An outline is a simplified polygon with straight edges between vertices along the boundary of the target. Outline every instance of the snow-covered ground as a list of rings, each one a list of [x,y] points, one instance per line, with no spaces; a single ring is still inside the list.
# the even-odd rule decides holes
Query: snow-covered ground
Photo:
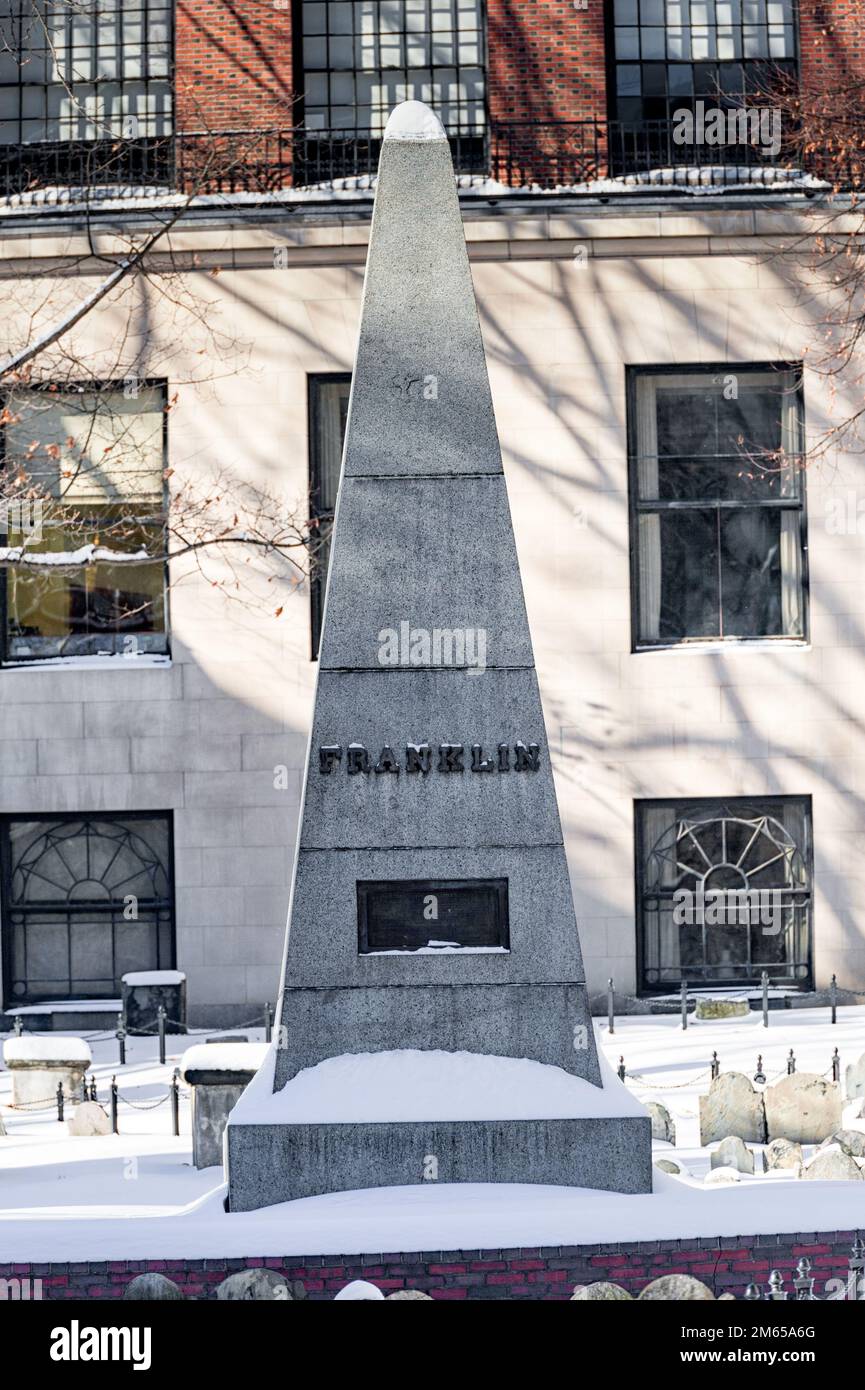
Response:
[[[828,1072],[836,1045],[844,1067],[865,1052],[865,1008],[843,1008],[833,1028],[827,1010],[772,1011],[768,1030],[762,1027],[759,1014],[730,1022],[692,1023],[684,1033],[678,1017],[620,1018],[611,1037],[605,1021],[595,1022],[599,1045],[613,1067],[624,1054],[631,1092],[642,1100],[659,1099],[671,1112],[677,1124],[677,1155],[693,1176],[685,1181],[656,1172],[654,1194],[641,1196],[538,1186],[423,1185],[310,1198],[259,1212],[226,1215],[221,1170],[192,1168],[189,1102],[181,1099],[181,1137],[173,1138],[167,1085],[186,1048],[202,1039],[170,1037],[166,1066],[158,1065],[156,1039],[129,1039],[126,1067],[118,1068],[115,1039],[89,1039],[101,1100],[116,1072],[122,1099],[117,1137],[70,1138],[53,1111],[12,1111],[10,1073],[0,1071],[0,1113],[8,1134],[0,1140],[0,1262],[325,1254],[563,1244],[865,1228],[865,1183],[803,1182],[779,1174],[759,1175],[727,1187],[702,1188],[710,1156],[698,1143],[698,1096],[706,1091],[712,1051],[717,1050],[722,1069],[755,1073],[758,1052],[769,1080],[786,1071],[786,1056],[793,1047],[799,1071]],[[249,1041],[262,1041],[261,1030],[247,1029]],[[668,1145],[655,1144],[656,1156],[673,1152]]]

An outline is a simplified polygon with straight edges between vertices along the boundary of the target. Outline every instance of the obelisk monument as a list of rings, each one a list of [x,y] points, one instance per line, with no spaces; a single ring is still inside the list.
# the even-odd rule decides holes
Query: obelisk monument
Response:
[[[428,1181],[432,1155],[438,1182],[539,1182],[637,1192],[651,1189],[650,1122],[618,1082],[602,1075],[594,1040],[569,879],[480,329],[448,142],[433,112],[409,101],[394,111],[383,140],[331,557],[276,1035],[272,1055],[230,1117],[226,1146],[231,1210],[243,1210],[321,1192]],[[430,1066],[444,1075],[458,1057],[462,1077],[484,1076],[484,1118],[473,1118],[470,1094],[436,1102],[428,1118],[416,1093],[407,1120],[400,1109],[400,1067],[410,1090]],[[388,1083],[359,1120],[355,1093],[341,1116],[337,1086],[347,1058],[355,1081],[386,1060]],[[520,1101],[519,1058],[533,1064],[540,1093],[552,1079],[567,1092],[563,1109]]]

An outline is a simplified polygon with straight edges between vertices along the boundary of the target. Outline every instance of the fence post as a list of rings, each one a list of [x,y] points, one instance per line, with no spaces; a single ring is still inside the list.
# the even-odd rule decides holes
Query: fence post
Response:
[[[787,1074],[790,1075],[794,1074],[796,1069],[796,1062],[793,1050],[791,1047],[787,1060]]]
[[[838,1048],[836,1047],[833,1054],[831,1066],[832,1066],[832,1078],[833,1082],[840,1082],[841,1070],[841,1062]]]
[[[59,1081],[56,1094],[57,1112],[57,1118],[58,1122],[62,1122],[64,1118],[64,1096],[62,1082]]]
[[[124,1017],[122,1013],[118,1015],[117,1031],[115,1035],[119,1045],[119,1065],[124,1066],[126,1063],[126,1032],[124,1024]]]
[[[81,1091],[80,1100],[82,1103],[86,1103],[88,1099],[87,1082],[86,1076],[83,1076],[81,1083]]]
[[[765,1084],[766,1080],[766,1077],[763,1071],[763,1060],[762,1055],[758,1055],[757,1066],[757,1070],[753,1078],[754,1082],[758,1084]]]
[[[769,1286],[769,1292],[768,1299],[774,1301],[783,1301],[788,1299],[788,1294],[783,1288],[784,1279],[782,1274],[777,1268],[771,1271],[768,1282]]]
[[[264,1005],[265,1037],[265,1041],[270,1044],[272,1036],[272,1030],[273,1012],[269,1002]]]
[[[710,1072],[711,1070],[711,1080],[713,1081],[717,1079],[720,1074],[720,1063],[718,1057],[717,1051],[713,1051]]]
[[[20,1037],[23,1032],[23,1022],[20,1015],[16,1015],[14,1019],[14,1032],[15,1036]]]
[[[179,1121],[179,1090],[178,1083],[179,1071],[175,1067],[171,1082],[171,1099],[172,1129],[174,1137],[178,1137],[180,1132]]]
[[[118,1088],[115,1074],[111,1080],[109,1095],[110,1105],[110,1116],[112,1133],[116,1134],[119,1132],[118,1127]]]
[[[746,1288],[743,1296],[746,1301],[763,1301],[763,1296],[760,1287],[755,1283],[750,1283]]]
[[[814,1287],[815,1279],[811,1274],[811,1262],[807,1257],[803,1257],[798,1261],[796,1275],[793,1280],[794,1288],[794,1299],[798,1301],[815,1300]]]
[[[769,980],[768,973],[764,970],[761,976],[763,1026],[767,1029],[769,1025],[768,1014],[768,996]]]
[[[686,1030],[688,1025],[687,1020],[687,982],[683,979],[681,987],[681,1004],[682,1026],[683,1030]]]
[[[854,1301],[865,1301],[865,1242],[857,1235],[852,1248],[848,1264],[848,1292]]]
[[[620,1056],[619,1063],[617,1070],[617,1074],[620,1080],[624,1083],[626,1078],[626,1070],[623,1056]]]
[[[160,1004],[157,1011],[157,1016],[159,1043],[159,1058],[160,1064],[164,1065],[166,1060],[166,1052],[165,1029],[166,1018],[164,1005]]]
[[[610,1034],[614,1034],[614,983],[611,976],[608,980],[607,1000],[608,1008],[608,1030]]]
[[[89,1099],[94,1102],[98,1101],[97,1085],[95,1075],[91,1075],[91,1079],[89,1091]]]
[[[831,978],[830,987],[831,1022],[833,1025],[837,1023],[837,978],[834,973]]]

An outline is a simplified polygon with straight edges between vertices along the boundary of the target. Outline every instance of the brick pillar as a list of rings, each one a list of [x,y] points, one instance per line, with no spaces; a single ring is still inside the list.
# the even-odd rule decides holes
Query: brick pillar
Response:
[[[286,127],[293,124],[291,0],[179,0],[176,13],[175,63],[176,118],[177,130],[261,129],[269,127]]]
[[[813,91],[836,91],[850,81],[865,76],[865,0],[801,0],[799,19],[800,72],[803,89]]]
[[[178,0],[175,29],[176,175],[179,185],[190,191],[266,191],[291,183],[292,141],[284,133],[294,124],[293,93],[291,0]],[[208,132],[204,138],[184,138],[184,132]],[[235,135],[213,135],[221,131],[242,132]]]
[[[603,122],[606,118],[604,0],[588,0],[587,9],[575,9],[573,0],[487,0],[488,30],[488,100],[492,129],[493,175],[511,184],[572,182],[593,175],[605,160],[603,130],[587,126],[562,128],[552,123],[566,121]],[[506,122],[528,123],[506,131],[499,125]]]

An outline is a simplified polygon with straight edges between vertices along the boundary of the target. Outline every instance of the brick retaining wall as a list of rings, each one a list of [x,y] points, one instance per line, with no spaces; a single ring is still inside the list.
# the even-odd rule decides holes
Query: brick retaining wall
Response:
[[[665,1273],[692,1273],[720,1294],[728,1291],[740,1297],[750,1281],[764,1286],[772,1268],[779,1268],[788,1282],[801,1255],[810,1258],[819,1296],[828,1277],[847,1278],[849,1253],[857,1232],[855,1231],[673,1240],[604,1245],[371,1254],[360,1256],[251,1257],[198,1260],[162,1260],[0,1265],[0,1279],[41,1279],[43,1299],[118,1299],[129,1281],[138,1273],[157,1270],[172,1278],[189,1298],[208,1298],[226,1275],[249,1267],[263,1266],[280,1271],[289,1279],[302,1281],[311,1299],[329,1299],[350,1280],[364,1278],[386,1292],[415,1287],[443,1300],[489,1299],[568,1300],[575,1285],[609,1278],[636,1294],[651,1280]]]

